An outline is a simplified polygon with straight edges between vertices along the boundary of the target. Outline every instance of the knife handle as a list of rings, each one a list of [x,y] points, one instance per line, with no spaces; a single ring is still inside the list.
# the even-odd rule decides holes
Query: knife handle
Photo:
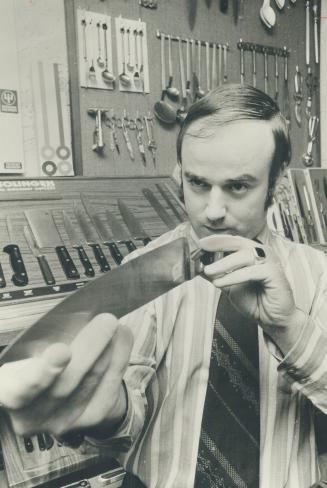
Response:
[[[53,275],[45,255],[38,255],[37,258],[39,265],[41,271],[45,282],[46,284],[51,285],[55,284],[55,279]]]
[[[137,249],[137,248],[133,241],[129,240],[128,241],[124,241],[124,245],[125,244],[128,251],[130,253]]]
[[[228,0],[220,0],[220,5],[219,7],[221,12],[225,14],[226,12],[227,14],[228,8]]]
[[[123,256],[120,251],[116,243],[112,242],[107,242],[105,243],[104,243],[109,249],[112,257],[117,265],[120,265],[123,259]]]
[[[28,284],[28,278],[26,270],[19,247],[15,244],[11,244],[4,247],[3,251],[9,254],[10,259],[10,263],[14,272],[12,279],[13,283],[17,286],[24,286]]]
[[[0,288],[4,288],[6,286],[6,282],[3,271],[1,264],[0,262]]]
[[[80,276],[76,267],[70,255],[65,246],[56,246],[55,248],[56,252],[61,264],[67,278],[71,279],[80,278]]]
[[[91,263],[83,247],[81,246],[77,246],[75,247],[78,252],[79,258],[81,262],[83,265],[85,271],[85,275],[91,277],[95,276],[95,272]]]
[[[149,242],[153,241],[152,240],[150,237],[146,237],[142,239],[142,241],[145,247]]]
[[[106,272],[110,270],[111,268],[99,244],[89,244],[91,248],[92,247],[94,255],[98,264],[99,264],[101,272]]]

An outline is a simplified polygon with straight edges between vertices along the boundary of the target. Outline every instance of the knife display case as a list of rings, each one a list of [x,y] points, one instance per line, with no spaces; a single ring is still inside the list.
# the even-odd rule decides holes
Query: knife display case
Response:
[[[0,197],[1,201],[0,222],[1,249],[0,260],[3,279],[0,289],[0,344],[5,345],[22,329],[26,327],[70,293],[102,274],[100,267],[95,255],[94,246],[99,245],[111,269],[119,265],[113,246],[122,258],[132,249],[142,246],[148,241],[174,227],[186,217],[182,203],[178,203],[178,187],[174,180],[168,177],[112,178],[99,178],[77,177],[52,179],[0,180]],[[36,210],[49,218],[48,225],[44,227],[46,234],[50,232],[52,226],[58,235],[62,245],[68,252],[77,270],[76,278],[68,278],[55,248],[61,243],[53,238],[53,247],[48,235],[36,236],[29,217]],[[94,271],[94,277],[87,274],[79,252],[68,234],[67,218],[74,229]],[[142,231],[142,235],[132,235],[122,216],[118,201],[132,213]],[[40,268],[38,253],[46,258],[54,280],[54,284],[47,284]],[[106,210],[124,229],[126,240],[115,235],[110,226]],[[20,278],[18,265],[19,255],[12,250],[13,245],[19,250],[26,271],[27,283],[23,284],[14,277]],[[26,237],[26,226],[35,239],[41,239],[41,246],[34,255]],[[158,202],[164,215],[159,216],[144,194],[150,192]],[[86,229],[81,228],[76,216],[76,209],[84,215]],[[92,243],[84,235],[87,229],[94,235]],[[101,230],[94,224],[94,214],[102,226]],[[110,236],[102,236],[103,227]]]

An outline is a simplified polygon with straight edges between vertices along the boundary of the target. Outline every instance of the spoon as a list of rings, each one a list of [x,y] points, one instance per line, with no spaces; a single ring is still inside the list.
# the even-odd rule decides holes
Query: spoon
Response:
[[[96,24],[97,28],[97,32],[98,48],[98,52],[97,63],[100,68],[103,68],[105,65],[105,61],[102,56],[102,49],[100,35],[100,22],[99,22]]]
[[[153,110],[156,117],[162,122],[166,124],[175,124],[176,120],[176,115],[175,111],[170,104],[164,101],[166,93],[166,81],[165,58],[165,47],[164,49],[165,38],[163,34],[161,34],[161,84],[162,90],[161,99],[154,104],[154,108]]]
[[[205,94],[204,90],[201,87],[201,67],[202,69],[201,62],[201,42],[200,40],[196,41],[198,42],[198,88],[196,96],[196,98],[202,98]]]
[[[173,73],[172,60],[171,39],[171,35],[168,35],[168,66],[169,74],[168,85],[166,90],[167,96],[173,100],[177,100],[179,96],[179,92],[178,88],[174,87],[173,84]]]
[[[282,10],[284,8],[285,4],[285,0],[275,0],[275,2],[279,10]]]
[[[260,17],[262,21],[266,27],[271,28],[275,25],[276,21],[276,15],[274,11],[270,5],[270,0],[263,0],[263,3],[261,8],[260,9]]]
[[[105,82],[114,82],[115,80],[115,76],[108,69],[108,53],[107,34],[107,24],[103,23],[102,27],[104,35],[104,44],[105,64],[105,68],[102,72],[102,77]]]
[[[121,34],[122,57],[122,64],[123,70],[121,74],[120,72],[119,78],[122,85],[126,87],[131,85],[131,79],[130,77],[125,71],[126,60],[125,55],[125,30],[123,26],[120,30]]]

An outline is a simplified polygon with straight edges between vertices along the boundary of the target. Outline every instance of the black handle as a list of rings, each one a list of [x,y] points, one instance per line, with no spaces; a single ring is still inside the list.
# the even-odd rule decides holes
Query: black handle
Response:
[[[37,438],[39,450],[42,451],[46,450],[46,446],[44,438],[42,433],[38,433],[40,434],[37,434]]]
[[[76,267],[70,255],[65,246],[56,246],[55,249],[63,269],[67,278],[72,279],[76,279],[80,278],[80,276]]]
[[[95,276],[95,272],[91,263],[83,247],[81,246],[76,246],[76,248],[78,252],[79,258],[84,267],[85,275],[91,277]]]
[[[23,436],[24,445],[26,452],[30,453],[34,451],[33,441],[32,441],[31,437]]]
[[[111,255],[117,265],[120,265],[123,259],[123,256],[120,251],[116,243],[112,242],[105,242],[104,244],[109,248]]]
[[[37,256],[37,258],[44,280],[46,284],[51,285],[55,284],[55,279],[53,275],[47,260],[45,256],[43,255],[39,255],[41,256]]]
[[[0,265],[0,288],[4,288],[6,286],[6,282],[3,271],[1,264]]]
[[[153,241],[152,240],[150,237],[146,237],[142,239],[142,241],[145,247],[149,242]]]
[[[28,284],[28,278],[26,270],[19,247],[15,244],[11,244],[4,247],[3,251],[9,254],[11,266],[14,272],[12,279],[13,283],[17,286],[24,286]]]
[[[220,0],[220,5],[219,7],[221,12],[225,14],[226,12],[227,14],[228,8],[228,0]]]
[[[111,268],[99,244],[88,244],[92,247],[96,260],[100,267],[101,272],[106,272],[110,270]]]
[[[124,241],[124,242],[129,253],[132,252],[137,249],[137,248],[133,241],[129,240],[128,241]]]

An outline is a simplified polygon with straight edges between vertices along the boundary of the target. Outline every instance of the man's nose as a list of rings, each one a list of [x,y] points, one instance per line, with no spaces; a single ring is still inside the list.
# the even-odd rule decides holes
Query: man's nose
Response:
[[[215,221],[220,220],[224,218],[226,214],[226,206],[223,193],[221,189],[213,187],[210,192],[206,208],[206,215],[207,219],[211,221]]]

